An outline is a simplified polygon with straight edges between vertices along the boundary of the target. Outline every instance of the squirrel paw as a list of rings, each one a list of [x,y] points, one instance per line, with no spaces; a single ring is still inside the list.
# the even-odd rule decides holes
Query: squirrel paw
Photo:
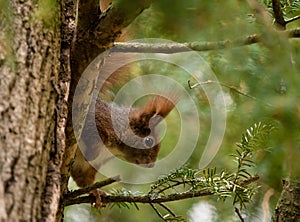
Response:
[[[106,204],[102,202],[101,197],[101,196],[105,196],[108,194],[104,191],[99,189],[95,189],[97,190],[94,190],[90,192],[90,196],[94,196],[96,199],[95,203],[92,204],[93,207],[97,209],[106,207]]]

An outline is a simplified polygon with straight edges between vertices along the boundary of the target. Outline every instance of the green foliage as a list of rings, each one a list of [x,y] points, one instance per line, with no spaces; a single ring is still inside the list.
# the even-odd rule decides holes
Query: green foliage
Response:
[[[280,2],[283,13],[286,18],[289,18],[289,16],[293,15],[297,12],[299,12],[300,8],[300,4],[299,0],[281,0]],[[269,10],[273,12],[272,5],[272,1],[270,0],[263,0],[263,3],[267,6]]]
[[[14,31],[12,27],[13,27],[13,18],[14,18],[10,3],[8,0],[0,0],[0,31],[1,29],[0,36],[0,49],[1,53],[0,54],[3,53],[0,57],[0,66],[4,63],[8,64],[12,69],[15,69],[15,60],[15,56],[13,53],[13,41]]]
[[[246,133],[243,133],[241,142],[237,144],[238,148],[237,152],[243,151],[240,155],[244,154],[245,156],[256,150],[257,148],[264,147],[269,138],[270,131],[271,132],[274,128],[275,127],[271,124],[262,124],[260,121],[257,125],[256,122],[253,126],[246,130]],[[243,159],[242,155],[238,158]]]
[[[237,170],[235,174],[234,182],[238,185],[234,188],[235,194],[233,202],[234,204],[239,203],[241,209],[245,207],[245,203],[249,203],[252,197],[255,193],[255,187],[251,186],[244,189],[240,187],[238,181],[247,180],[251,180],[252,175],[249,173],[248,168],[255,167],[255,164],[253,160],[253,153],[259,149],[264,148],[269,138],[270,133],[273,131],[274,127],[272,124],[262,124],[260,121],[257,125],[256,122],[253,126],[246,130],[246,132],[242,134],[241,142],[237,144],[236,154],[231,155],[236,159],[237,165]]]
[[[55,23],[59,17],[58,5],[56,1],[54,0],[37,0],[37,4],[38,6],[34,12],[33,17],[33,19],[41,20],[44,26],[44,27],[49,28],[54,27]]]
[[[240,33],[242,31],[246,33],[253,31],[253,26],[249,26],[247,4],[243,4],[234,0],[230,0],[223,3],[221,8],[219,1],[215,0],[207,1],[191,0],[187,1],[175,0],[162,0],[160,1],[156,1],[149,10],[147,10],[140,15],[133,24],[134,34],[133,38],[162,38],[171,39],[179,42],[208,40],[212,41],[222,38],[231,37],[236,38],[236,32]],[[225,31],[231,29],[230,33]]]
[[[242,92],[257,98],[252,99],[236,93],[228,88],[223,88],[225,95],[233,101],[228,105],[226,134],[223,139],[222,146],[209,168],[204,170],[192,169],[185,167],[177,169],[161,178],[151,186],[150,191],[141,192],[152,199],[178,193],[190,192],[195,195],[202,192],[211,192],[214,196],[209,200],[227,200],[215,202],[221,221],[232,221],[232,203],[243,209],[247,215],[251,214],[256,216],[249,216],[246,221],[261,220],[256,217],[261,213],[261,205],[266,189],[273,188],[278,196],[280,191],[282,178],[289,175],[291,169],[295,169],[293,174],[299,177],[299,97],[300,43],[298,38],[292,40],[275,32],[269,35],[270,29],[256,19],[256,12],[244,1],[231,0],[221,2],[216,0],[206,1],[193,0],[189,1],[168,1],[162,0],[153,4],[150,9],[145,10],[131,25],[133,32],[131,38],[166,38],[179,42],[231,40],[251,34],[263,35],[262,43],[222,50],[216,50],[199,53],[211,67],[220,82],[238,89]],[[198,159],[209,135],[210,121],[210,108],[200,90],[196,89],[189,92],[198,103],[202,129],[199,143],[189,161],[189,166],[194,167],[198,166]],[[115,221],[125,220],[130,221],[139,221],[141,216],[153,221],[158,221],[162,219],[153,213],[153,209],[147,205],[138,204],[140,211],[133,212],[125,210],[121,212],[118,208],[113,208],[115,214],[110,212],[110,218]],[[285,20],[299,15],[299,0],[281,0]],[[177,214],[184,215],[199,198],[188,200],[177,201],[170,204]],[[186,83],[188,78],[182,74],[173,72],[172,67],[156,63],[154,66],[164,75],[171,75],[177,79],[182,78],[182,82]],[[172,143],[175,137],[171,136],[168,143],[164,138],[162,149],[159,153],[166,155],[172,151]],[[154,203],[166,219],[175,218],[169,211]],[[269,134],[275,127],[271,125],[259,122],[278,122],[279,129],[270,138]],[[244,132],[241,139],[236,147],[232,146],[245,128],[254,122],[258,123]],[[256,171],[260,176],[260,189],[251,183]],[[138,189],[141,187],[128,185],[125,190],[120,191],[119,195],[136,195],[128,194],[126,190]],[[272,16],[272,0],[259,0],[264,3]],[[273,212],[277,196],[270,198],[270,211]],[[300,19],[287,25],[297,27]],[[150,63],[148,73],[158,73],[152,70]],[[122,206],[114,205],[126,209],[133,205]],[[272,146],[272,153],[265,148]],[[233,161],[228,156],[233,153]],[[141,190],[148,189],[143,186]],[[254,199],[255,203],[249,203]],[[254,163],[259,161],[258,166]]]
[[[236,154],[231,155],[236,163],[237,164],[236,169],[231,172],[227,170],[217,170],[217,168],[209,168],[201,170],[197,169],[191,169],[186,166],[174,170],[167,175],[160,178],[154,183],[152,184],[149,192],[145,194],[138,192],[132,192],[125,189],[114,189],[110,191],[110,194],[117,196],[132,197],[142,196],[143,197],[148,197],[154,202],[150,204],[159,216],[165,221],[185,221],[183,217],[175,215],[171,210],[163,205],[163,208],[169,212],[163,216],[161,212],[154,206],[154,203],[160,205],[163,203],[156,203],[158,199],[162,200],[171,198],[176,194],[190,194],[190,197],[206,196],[211,195],[217,197],[217,199],[225,201],[228,198],[233,197],[233,205],[239,204],[240,208],[241,209],[245,208],[247,203],[250,203],[254,194],[256,193],[258,186],[252,184],[258,178],[248,170],[256,165],[253,159],[253,154],[260,150],[264,149],[269,139],[270,133],[274,130],[274,126],[271,124],[264,124],[259,122],[248,128],[242,135],[241,143],[237,143]],[[117,205],[120,208],[129,208],[129,204],[125,202],[121,202],[117,203],[114,203],[113,206]],[[135,206],[136,209],[139,209],[136,203],[129,203]]]
[[[133,197],[136,196],[140,196],[142,193],[138,191],[134,192],[124,189],[126,188],[123,188],[119,189],[114,189],[110,190],[110,194],[117,196],[123,196],[127,197],[129,196]],[[130,205],[133,205],[138,211],[139,209],[138,205],[134,202],[130,203],[124,202],[116,202],[111,205],[111,207],[112,207],[116,206],[120,208],[125,208],[130,209]]]

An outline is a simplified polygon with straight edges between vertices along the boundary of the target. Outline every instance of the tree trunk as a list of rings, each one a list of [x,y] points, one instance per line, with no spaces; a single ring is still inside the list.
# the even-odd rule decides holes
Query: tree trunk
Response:
[[[291,222],[289,221],[299,222],[300,220],[300,184],[298,181],[294,181],[289,179],[285,180],[283,180],[283,189],[275,210],[275,213],[272,219],[273,222]]]
[[[61,112],[64,100],[61,79],[59,73],[59,52],[60,54],[58,19],[60,12],[60,8],[55,6],[55,19],[48,24],[43,23],[44,15],[38,16],[38,4],[42,1],[26,0],[22,1],[12,0],[7,2],[7,8],[2,11],[7,15],[3,20],[1,16],[1,25],[0,44],[0,148],[0,221],[54,221],[60,197],[60,170],[61,161],[60,151],[63,139],[59,145],[55,139],[61,135],[59,130],[64,126],[64,117]]]
[[[61,219],[63,207],[60,203],[61,195],[65,193],[69,174],[65,172],[68,168],[72,157],[64,158],[65,153],[70,153],[66,143],[65,129],[67,121],[68,107],[67,103],[69,94],[69,88],[71,76],[70,52],[75,24],[75,12],[76,8],[73,0],[64,0],[49,8],[53,1],[31,0],[11,0],[1,4],[3,10],[0,13],[0,25],[1,29],[0,36],[0,135],[0,221],[53,221]],[[98,26],[102,29],[108,28],[111,35],[104,45],[111,45],[116,37],[120,35],[120,30],[126,26],[149,5],[151,1],[144,5],[129,4],[133,7],[127,17],[124,8],[130,1],[126,0],[118,4],[114,9],[110,10],[110,15],[101,17]],[[81,75],[82,70],[74,70]],[[87,5],[90,2],[82,2]],[[94,56],[88,58],[92,60]]]

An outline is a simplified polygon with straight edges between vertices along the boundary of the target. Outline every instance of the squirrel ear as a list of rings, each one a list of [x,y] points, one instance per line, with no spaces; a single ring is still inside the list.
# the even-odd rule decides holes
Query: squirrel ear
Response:
[[[175,106],[179,99],[179,95],[177,94],[173,94],[171,95],[165,95],[167,96],[158,95],[151,99],[142,109],[144,113],[153,113],[154,115],[150,117],[154,117],[158,115],[164,118],[169,114]]]
[[[158,95],[149,100],[144,107],[137,109],[133,109],[130,114],[130,122],[132,123],[134,122],[139,124],[131,124],[133,125],[137,125],[145,127],[151,127],[155,126],[160,123],[162,119],[166,117],[175,106],[179,99],[179,95],[177,94],[172,95],[174,96],[164,96]]]

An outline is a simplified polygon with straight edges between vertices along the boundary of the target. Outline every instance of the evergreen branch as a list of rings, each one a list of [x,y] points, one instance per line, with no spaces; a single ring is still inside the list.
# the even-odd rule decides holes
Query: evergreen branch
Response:
[[[212,195],[214,194],[214,192],[210,190],[201,190],[199,191],[191,191],[187,192],[170,194],[165,196],[154,197],[150,197],[147,193],[147,195],[138,195],[140,196],[129,195],[123,196],[125,195],[111,195],[109,194],[101,196],[101,200],[103,204],[113,203],[124,202],[131,203],[135,202],[136,203],[162,203],[175,201],[192,198],[196,197],[200,197]],[[75,198],[66,200],[65,202],[65,206],[84,203],[94,203],[96,200],[95,196],[83,196]],[[241,182],[240,185],[242,187],[245,185],[249,185],[249,183],[253,183],[259,179],[259,175],[257,175],[252,176],[252,177]],[[233,191],[234,187],[232,186],[228,188],[228,191]]]
[[[237,163],[237,168],[235,174],[224,170],[218,173],[216,168],[210,168],[202,170],[192,169],[185,167],[174,170],[169,174],[158,179],[151,187],[150,191],[146,194],[142,194],[138,192],[132,192],[123,188],[119,190],[113,190],[108,194],[100,194],[101,203],[105,206],[110,203],[117,206],[129,208],[128,204],[133,204],[138,210],[137,203],[150,204],[159,217],[165,221],[185,221],[182,217],[178,216],[168,207],[163,203],[198,197],[215,195],[219,199],[223,200],[234,195],[233,200],[233,204],[239,203],[241,209],[249,203],[257,188],[251,184],[259,179],[258,175],[251,175],[247,169],[254,166],[254,162],[251,160],[252,154],[264,145],[270,132],[275,128],[270,124],[263,124],[260,122],[248,128],[242,135],[241,142],[237,144],[236,154],[234,156]],[[95,188],[101,187],[119,180],[119,176],[97,183],[92,186],[71,192],[64,198],[63,204],[67,206],[75,204],[88,203],[94,203],[97,201],[96,197],[91,195],[87,196],[78,196],[87,193],[91,191]],[[156,206],[155,203],[168,212],[164,216]],[[171,189],[176,190],[176,193],[165,192]],[[177,192],[176,187],[177,187],[185,191]]]
[[[233,204],[239,202],[241,210],[245,205],[245,203],[250,202],[251,198],[255,191],[248,189],[250,190],[245,190],[239,183],[240,179],[243,178],[247,179],[252,177],[250,173],[248,173],[247,168],[253,167],[254,165],[253,161],[250,159],[255,151],[256,151],[260,148],[262,148],[265,144],[268,136],[275,127],[271,124],[262,124],[260,121],[257,125],[256,123],[246,130],[246,132],[242,134],[241,142],[237,144],[238,149],[236,150],[237,154],[233,155],[236,159],[238,165],[236,170],[234,182],[235,186],[235,194]]]
[[[246,132],[242,134],[242,138],[240,143],[237,144],[238,148],[237,151],[236,149],[237,154],[233,155],[236,159],[238,164],[236,172],[235,177],[234,183],[236,183],[240,177],[241,176],[245,177],[246,178],[252,176],[250,175],[249,175],[245,169],[245,167],[253,167],[254,165],[253,161],[249,159],[252,155],[254,151],[263,146],[266,141],[267,137],[274,128],[271,124],[267,125],[263,124],[260,121],[257,125],[256,122],[253,126],[246,130]]]
[[[185,184],[185,182],[177,182],[173,184],[162,189],[158,191],[158,193],[162,193],[169,189],[173,188],[180,185]]]

